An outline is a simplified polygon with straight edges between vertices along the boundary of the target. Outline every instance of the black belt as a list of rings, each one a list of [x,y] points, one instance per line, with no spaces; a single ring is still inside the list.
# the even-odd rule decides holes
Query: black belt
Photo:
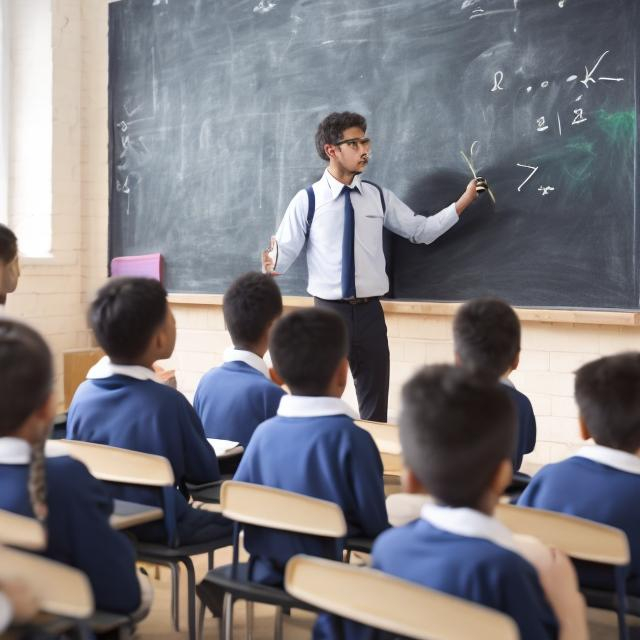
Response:
[[[325,302],[343,304],[352,304],[350,305],[366,304],[366,303],[379,300],[380,296],[365,297],[357,298],[342,299],[330,300],[320,298],[316,296],[317,299]]]

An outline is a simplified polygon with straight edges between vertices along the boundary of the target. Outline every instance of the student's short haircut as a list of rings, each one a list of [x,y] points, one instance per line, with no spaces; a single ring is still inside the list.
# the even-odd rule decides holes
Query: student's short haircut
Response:
[[[514,405],[501,385],[473,375],[460,368],[449,365],[436,365],[422,368],[404,386],[402,392],[402,407],[399,420],[400,438],[405,462],[428,492],[439,502],[454,507],[477,508],[489,487],[501,462],[511,459],[516,430],[516,413]]]
[[[342,318],[333,311],[313,308],[291,312],[279,320],[271,333],[269,350],[275,369],[295,395],[318,396],[325,395],[332,377],[335,373],[340,362],[348,354],[347,331]]]
[[[7,264],[13,261],[17,254],[18,249],[17,244],[17,239],[14,233],[6,226],[0,223],[0,262]]]
[[[223,299],[223,312],[227,328],[236,347],[245,347],[255,344],[263,335],[267,327],[282,314],[282,298],[280,290],[272,276],[250,271],[236,279],[227,290]]]
[[[329,144],[334,144],[342,140],[344,131],[349,128],[353,127],[357,127],[366,132],[367,127],[367,123],[365,118],[359,114],[351,112],[333,112],[326,117],[319,125],[315,137],[315,143],[317,152],[322,160],[330,161],[324,149],[324,145]]]
[[[153,279],[133,277],[124,277],[112,279],[99,290],[89,310],[89,321],[99,344],[110,358],[125,362],[129,362],[142,355],[147,348],[154,333],[166,320],[168,308],[166,290],[160,282]]]
[[[52,356],[44,339],[33,329],[22,323],[0,318],[0,437],[10,436],[19,428],[32,413],[44,405],[52,390],[53,376]]]
[[[459,309],[455,317],[453,326],[454,340],[454,347],[463,367],[475,374],[485,375],[496,380],[510,368],[520,350],[521,344],[521,331],[519,319],[512,308],[502,300],[490,298],[479,298],[468,302]]]
[[[640,447],[640,353],[628,352],[595,360],[584,365],[577,370],[575,381],[575,396],[580,415],[597,444],[631,453],[635,453]]]

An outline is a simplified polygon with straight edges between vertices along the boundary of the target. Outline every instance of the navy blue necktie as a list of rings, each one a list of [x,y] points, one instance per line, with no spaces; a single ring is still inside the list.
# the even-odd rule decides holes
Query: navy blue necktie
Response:
[[[355,275],[354,246],[355,225],[354,212],[350,197],[351,190],[348,186],[344,186],[341,193],[344,194],[344,225],[342,247],[342,270],[341,275],[342,295],[343,299],[356,298]]]

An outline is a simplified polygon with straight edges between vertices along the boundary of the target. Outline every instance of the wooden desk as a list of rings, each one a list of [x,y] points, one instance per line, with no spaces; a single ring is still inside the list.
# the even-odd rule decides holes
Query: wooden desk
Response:
[[[401,449],[397,425],[385,423],[363,420],[355,420],[356,424],[370,433],[379,450],[383,464],[384,474],[390,476],[401,477],[403,465],[402,462]]]
[[[138,503],[115,499],[114,502],[114,511],[110,519],[110,524],[114,529],[121,530],[158,520],[163,518],[164,514],[162,508],[143,505]]]

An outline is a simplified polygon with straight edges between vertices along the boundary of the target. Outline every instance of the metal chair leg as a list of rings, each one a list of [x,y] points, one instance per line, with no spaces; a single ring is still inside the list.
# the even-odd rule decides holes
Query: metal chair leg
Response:
[[[620,640],[628,640],[628,630],[625,617],[626,609],[626,567],[616,567],[615,572],[615,578],[617,601],[618,630]]]
[[[171,613],[174,629],[177,633],[180,630],[179,625],[179,608],[180,610],[179,602],[180,580],[180,568],[178,564],[169,563],[169,567],[171,572]]]
[[[224,599],[223,608],[224,628],[222,636],[224,640],[233,640],[233,603],[234,605],[233,597],[230,593],[226,593]]]
[[[203,640],[204,622],[205,612],[205,608],[204,604],[200,598],[199,601],[198,615],[197,640]]]
[[[195,586],[195,572],[193,564],[189,556],[181,559],[185,566],[187,574],[187,588],[188,610],[187,619],[189,640],[196,640],[197,631],[196,627]]]
[[[247,600],[246,603],[246,617],[245,636],[245,640],[252,640],[253,636],[254,610],[254,602]]]
[[[282,640],[283,634],[283,613],[281,607],[276,607],[275,619],[274,634],[274,640]]]

